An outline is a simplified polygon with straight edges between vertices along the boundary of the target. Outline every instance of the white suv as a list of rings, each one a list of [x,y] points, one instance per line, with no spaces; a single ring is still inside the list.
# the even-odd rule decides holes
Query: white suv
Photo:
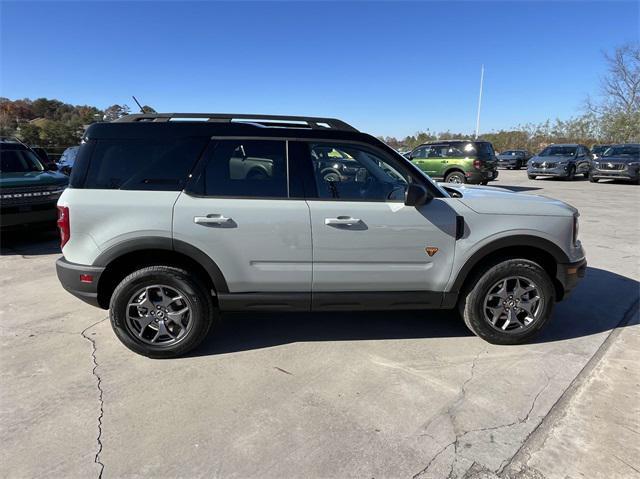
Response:
[[[77,157],[69,184],[58,204],[63,257],[57,261],[58,277],[67,291],[92,304],[109,310],[113,330],[129,349],[150,357],[169,357],[186,353],[201,342],[221,312],[257,310],[284,311],[386,310],[458,308],[470,330],[491,343],[510,344],[526,341],[548,323],[554,303],[566,296],[585,273],[586,261],[578,236],[578,211],[560,201],[488,187],[440,187],[414,165],[385,144],[339,120],[322,118],[210,114],[141,114],[90,126]]]

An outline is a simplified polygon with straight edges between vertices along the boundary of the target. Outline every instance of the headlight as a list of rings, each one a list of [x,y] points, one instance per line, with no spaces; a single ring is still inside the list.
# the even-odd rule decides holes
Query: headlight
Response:
[[[632,161],[634,162],[630,162],[629,161],[628,166],[639,166],[640,164],[640,162],[638,161]]]
[[[578,221],[579,214],[574,214],[573,225],[573,241],[574,245],[577,245],[578,240],[579,226],[579,219]]]

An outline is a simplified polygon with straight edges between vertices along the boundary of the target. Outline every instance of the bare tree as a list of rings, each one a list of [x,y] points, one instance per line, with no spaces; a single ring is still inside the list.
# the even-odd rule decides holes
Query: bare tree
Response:
[[[602,91],[605,97],[606,106],[611,109],[628,114],[635,112],[640,111],[640,45],[632,44],[628,44],[617,48],[613,55],[605,54],[605,58],[608,65],[608,74],[602,81]]]

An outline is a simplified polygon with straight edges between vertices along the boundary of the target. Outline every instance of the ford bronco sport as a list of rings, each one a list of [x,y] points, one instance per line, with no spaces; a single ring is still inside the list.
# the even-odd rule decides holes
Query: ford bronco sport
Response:
[[[490,181],[497,179],[498,175],[497,166],[498,162],[492,144],[485,141],[449,140],[425,143],[415,148],[408,156],[412,162],[431,177],[437,179],[441,179],[448,183],[465,183],[486,185]]]
[[[296,311],[458,309],[469,329],[491,343],[512,344],[528,340],[549,321],[554,303],[566,297],[583,275],[587,264],[578,235],[578,211],[561,201],[485,187],[457,186],[442,188],[408,160],[377,139],[339,120],[323,118],[209,114],[138,114],[89,127],[75,163],[68,188],[58,202],[63,257],[57,260],[57,274],[65,289],[87,302],[108,310],[114,332],[129,349],[150,357],[172,357],[196,348],[223,311]]]
[[[44,165],[34,151],[17,140],[2,137],[0,141],[0,229],[11,229],[28,225],[41,224],[54,227],[57,215],[56,203],[68,182],[68,178]]]

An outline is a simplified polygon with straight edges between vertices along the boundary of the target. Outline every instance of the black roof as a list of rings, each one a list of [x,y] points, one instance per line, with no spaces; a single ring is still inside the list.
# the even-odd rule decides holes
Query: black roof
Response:
[[[170,138],[196,136],[210,136],[284,137],[286,138],[351,140],[371,142],[372,136],[361,132],[339,120],[328,118],[263,115],[229,114],[185,114],[163,113],[150,115],[142,114],[126,116],[113,122],[95,123],[89,126],[85,134],[86,139],[145,138]]]

